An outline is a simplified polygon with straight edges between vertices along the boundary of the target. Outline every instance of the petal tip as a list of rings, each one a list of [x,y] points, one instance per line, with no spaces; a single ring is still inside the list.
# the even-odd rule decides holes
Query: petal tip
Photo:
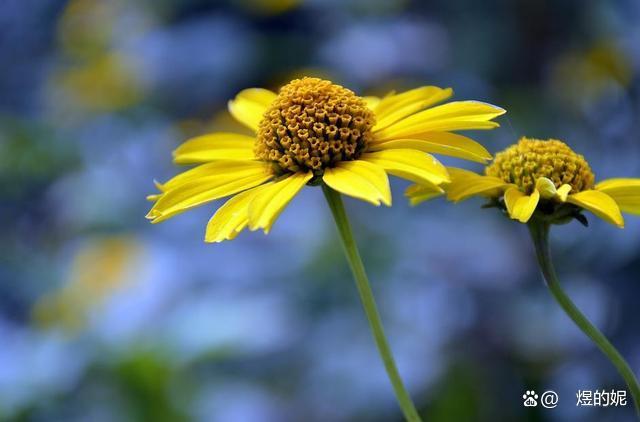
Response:
[[[154,185],[158,190],[163,191],[165,190],[164,187],[165,186],[156,179],[153,180]]]
[[[227,109],[229,112],[229,113],[233,114],[234,110],[235,104],[234,100],[229,100],[227,103]]]
[[[503,115],[507,113],[507,110],[499,106],[486,102],[481,102],[484,104],[494,109],[498,115]]]

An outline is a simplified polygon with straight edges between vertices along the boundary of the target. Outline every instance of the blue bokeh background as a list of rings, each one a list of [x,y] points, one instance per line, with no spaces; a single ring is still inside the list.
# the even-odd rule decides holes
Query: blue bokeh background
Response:
[[[206,206],[153,227],[144,219],[154,179],[165,180],[180,170],[171,164],[171,151],[187,137],[216,130],[244,130],[225,113],[226,101],[246,86],[275,88],[300,75],[323,76],[366,96],[431,84],[454,87],[457,99],[482,99],[509,109],[498,130],[472,134],[495,153],[521,136],[562,138],[589,160],[598,178],[640,176],[640,4],[636,1],[567,1],[251,0],[70,0],[4,0],[0,9],[0,404],[1,420],[50,421],[400,421],[401,417],[375,348],[320,189],[305,189],[281,216],[270,235],[244,233],[231,243],[204,244],[204,225],[216,206]],[[473,200],[455,206],[440,199],[411,209],[401,194],[407,183],[393,179],[394,208],[377,208],[348,198],[346,202],[398,364],[422,415],[429,421],[506,420],[583,421],[633,421],[633,408],[577,408],[576,390],[625,388],[613,367],[559,309],[541,282],[526,229]],[[589,230],[576,223],[554,229],[553,249],[563,284],[579,306],[608,335],[639,374],[640,219],[629,217],[624,231],[591,217]],[[529,389],[557,391],[561,400],[557,409],[524,409],[521,395]],[[444,163],[480,167],[445,158]]]

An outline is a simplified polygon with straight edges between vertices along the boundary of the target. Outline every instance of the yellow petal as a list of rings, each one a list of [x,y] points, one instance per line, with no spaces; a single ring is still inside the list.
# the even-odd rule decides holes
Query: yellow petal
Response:
[[[277,218],[287,205],[293,198],[306,184],[312,178],[313,173],[309,172],[307,173],[296,173],[284,179],[279,181],[260,191],[249,204],[249,225],[251,230],[263,229],[264,233],[268,233]]]
[[[244,90],[237,94],[234,100],[228,101],[228,109],[232,116],[241,123],[254,130],[257,131],[260,122],[267,108],[275,99],[277,95],[271,91],[260,88],[251,88]]]
[[[640,179],[636,178],[618,178],[614,179],[608,179],[596,185],[595,189],[605,193],[614,199],[618,205],[621,211],[633,214],[640,215]]]
[[[398,94],[386,97],[380,101],[375,110],[377,122],[373,129],[375,131],[383,129],[400,120],[446,99],[450,97],[453,93],[451,88],[444,89],[434,86],[425,86]]]
[[[572,186],[568,184],[564,184],[559,188],[557,190],[557,196],[560,200],[562,202],[566,202],[569,194],[572,190]]]
[[[374,205],[379,206],[381,202],[388,206],[391,206],[391,194],[387,175],[383,168],[371,163],[360,160],[339,162],[336,167],[326,169],[323,176],[323,181],[331,188],[339,192],[371,203]]]
[[[199,178],[180,184],[176,187],[166,191],[161,195],[147,216],[155,224],[187,210],[211,201],[235,194],[263,183],[273,177],[269,167],[263,164],[263,166],[255,168],[251,171],[244,170],[211,177]]]
[[[481,175],[467,170],[451,167],[447,167],[451,179],[450,183],[444,186],[448,199],[452,201],[457,202],[464,200],[472,196],[479,195],[490,197],[498,197],[509,184],[498,178],[494,177]]]
[[[437,185],[450,181],[448,173],[445,167],[434,157],[429,154],[420,151],[409,149],[392,149],[362,154],[360,159],[374,164],[381,167],[391,174],[420,184]]]
[[[177,164],[186,164],[203,163],[211,161],[224,159],[231,160],[249,160],[256,159],[253,150],[255,143],[255,138],[243,135],[231,133],[213,133],[196,137],[188,140],[179,146],[174,152],[174,162]]]
[[[535,189],[539,192],[541,197],[545,199],[549,199],[554,198],[557,194],[557,190],[554,183],[549,179],[545,177],[541,177],[537,179]]]
[[[147,217],[152,220],[152,223],[158,223],[166,220],[178,214],[211,201],[235,194],[242,191],[256,186],[274,177],[270,175],[263,176],[255,176],[239,179],[223,184],[210,182],[203,184],[196,182],[192,182],[165,193],[158,200],[150,211]]]
[[[367,106],[370,110],[375,111],[377,107],[381,100],[381,98],[374,96],[365,96],[367,97],[362,97],[362,98],[365,102]]]
[[[624,221],[619,207],[614,199],[606,193],[596,190],[588,190],[573,194],[568,196],[567,201],[568,202],[588,210],[600,218],[619,227],[624,227]]]
[[[562,202],[566,202],[567,197],[572,189],[571,185],[567,184],[562,185],[561,187],[556,189],[555,185],[552,180],[545,177],[539,177],[536,182],[536,189],[540,194],[541,197],[545,199],[556,199]]]
[[[424,132],[426,133],[416,134],[410,139],[397,139],[382,141],[377,141],[374,134],[374,139],[371,143],[369,148],[373,151],[387,149],[405,148],[414,149],[426,152],[451,156],[477,162],[484,163],[492,158],[491,154],[480,144],[469,138],[461,135],[447,132]]]
[[[155,187],[156,185],[156,188],[162,192],[164,191],[163,185],[155,179],[154,178],[154,182],[153,180]]]
[[[257,173],[270,171],[270,166],[266,163],[261,161],[249,160],[245,161],[227,160],[221,160],[204,164],[178,174],[168,181],[163,184],[156,184],[159,190],[163,192],[173,189],[179,186],[195,180],[206,181],[213,179],[227,179],[231,180],[240,178]]]
[[[522,198],[516,206],[516,214],[519,215],[519,221],[524,223],[528,221],[531,217],[535,211],[540,199],[540,193],[536,190],[527,198]]]
[[[518,188],[514,187],[510,187],[505,191],[504,196],[504,201],[509,214],[513,219],[515,207],[518,200],[526,196],[525,194],[521,192]]]
[[[518,190],[516,187],[511,187],[505,192],[504,197],[505,203],[507,207],[507,210],[512,219],[518,220],[522,223],[527,223],[535,211],[540,199],[540,193],[536,190],[530,195],[526,195]]]
[[[160,192],[153,194],[147,195],[146,199],[151,202],[155,202],[156,201],[161,197],[164,192],[164,188],[162,184],[161,184],[156,180],[154,178],[154,184],[156,187]]]
[[[596,184],[595,189],[600,191],[618,189],[623,189],[630,188],[634,191],[640,184],[640,178],[610,178],[612,179],[607,179]]]
[[[409,201],[412,206],[414,206],[425,201],[441,196],[444,192],[444,190],[438,187],[423,185],[415,184],[408,187],[405,191],[405,196],[409,198]]]
[[[263,190],[269,188],[274,182],[269,182],[259,186],[245,191],[235,195],[224,204],[217,211],[209,221],[207,225],[205,239],[206,242],[220,242],[224,240],[230,240],[234,238],[247,226],[249,219],[249,212],[248,208],[251,201]]]
[[[405,138],[410,138],[414,135],[426,132],[463,130],[468,129],[490,129],[500,126],[495,122],[491,122],[492,119],[505,113],[504,109],[490,104],[477,101],[453,102],[430,108],[407,117],[376,133],[376,140],[387,140]]]

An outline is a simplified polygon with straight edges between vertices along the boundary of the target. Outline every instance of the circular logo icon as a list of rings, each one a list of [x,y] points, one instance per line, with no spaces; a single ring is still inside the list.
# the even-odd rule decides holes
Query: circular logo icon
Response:
[[[559,399],[558,394],[555,392],[550,390],[543,393],[540,398],[540,402],[543,407],[548,408],[554,408],[557,406]]]

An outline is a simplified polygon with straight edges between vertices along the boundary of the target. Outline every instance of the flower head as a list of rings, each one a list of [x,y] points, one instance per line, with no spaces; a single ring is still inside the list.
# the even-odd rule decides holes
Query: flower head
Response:
[[[593,188],[595,177],[589,165],[582,155],[575,153],[571,148],[561,141],[555,140],[542,141],[542,140],[522,138],[518,143],[497,154],[492,164],[486,167],[484,174],[502,179],[506,182],[518,186],[520,190],[528,194],[533,193],[538,179],[544,178],[552,181],[555,187],[560,188],[566,184],[575,193]]]
[[[160,192],[148,198],[155,202],[147,217],[155,223],[165,220],[188,209],[225,197],[232,196],[212,217],[207,227],[205,241],[217,242],[233,238],[247,226],[252,230],[262,229],[267,233],[283,209],[305,185],[325,184],[338,192],[379,205],[392,205],[388,174],[398,176],[428,187],[434,192],[444,192],[440,185],[451,180],[446,168],[429,153],[438,153],[484,163],[492,157],[482,146],[471,139],[451,132],[466,129],[491,129],[499,126],[493,119],[505,112],[502,108],[476,101],[460,101],[437,105],[452,95],[452,90],[428,86],[380,98],[358,96],[350,90],[329,81],[313,78],[305,78],[292,81],[281,88],[278,94],[264,89],[248,89],[241,92],[229,104],[229,111],[237,120],[254,130],[255,137],[229,133],[214,133],[187,140],[173,153],[176,164],[198,165],[157,186]]]
[[[367,106],[366,102],[351,91],[328,81],[312,78],[307,78],[293,81],[282,88],[275,100],[267,107],[264,117],[258,126],[255,155],[263,160],[272,162],[276,173],[312,172],[320,177],[326,168],[335,166],[338,162],[356,160],[365,152],[372,138],[372,128],[375,123],[375,115]],[[293,141],[297,135],[298,142]]]
[[[522,137],[518,143],[497,154],[493,162],[485,168],[484,176],[462,169],[448,168],[452,181],[444,188],[449,199],[456,202],[475,196],[487,197],[496,205],[504,209],[512,219],[527,223],[534,215],[548,222],[561,224],[575,218],[586,224],[582,210],[587,210],[608,222],[623,228],[624,222],[621,211],[640,215],[640,179],[611,179],[595,184],[595,177],[588,162],[563,142],[558,140],[538,140]],[[414,204],[438,195],[428,187],[413,185],[407,191],[407,195]]]

